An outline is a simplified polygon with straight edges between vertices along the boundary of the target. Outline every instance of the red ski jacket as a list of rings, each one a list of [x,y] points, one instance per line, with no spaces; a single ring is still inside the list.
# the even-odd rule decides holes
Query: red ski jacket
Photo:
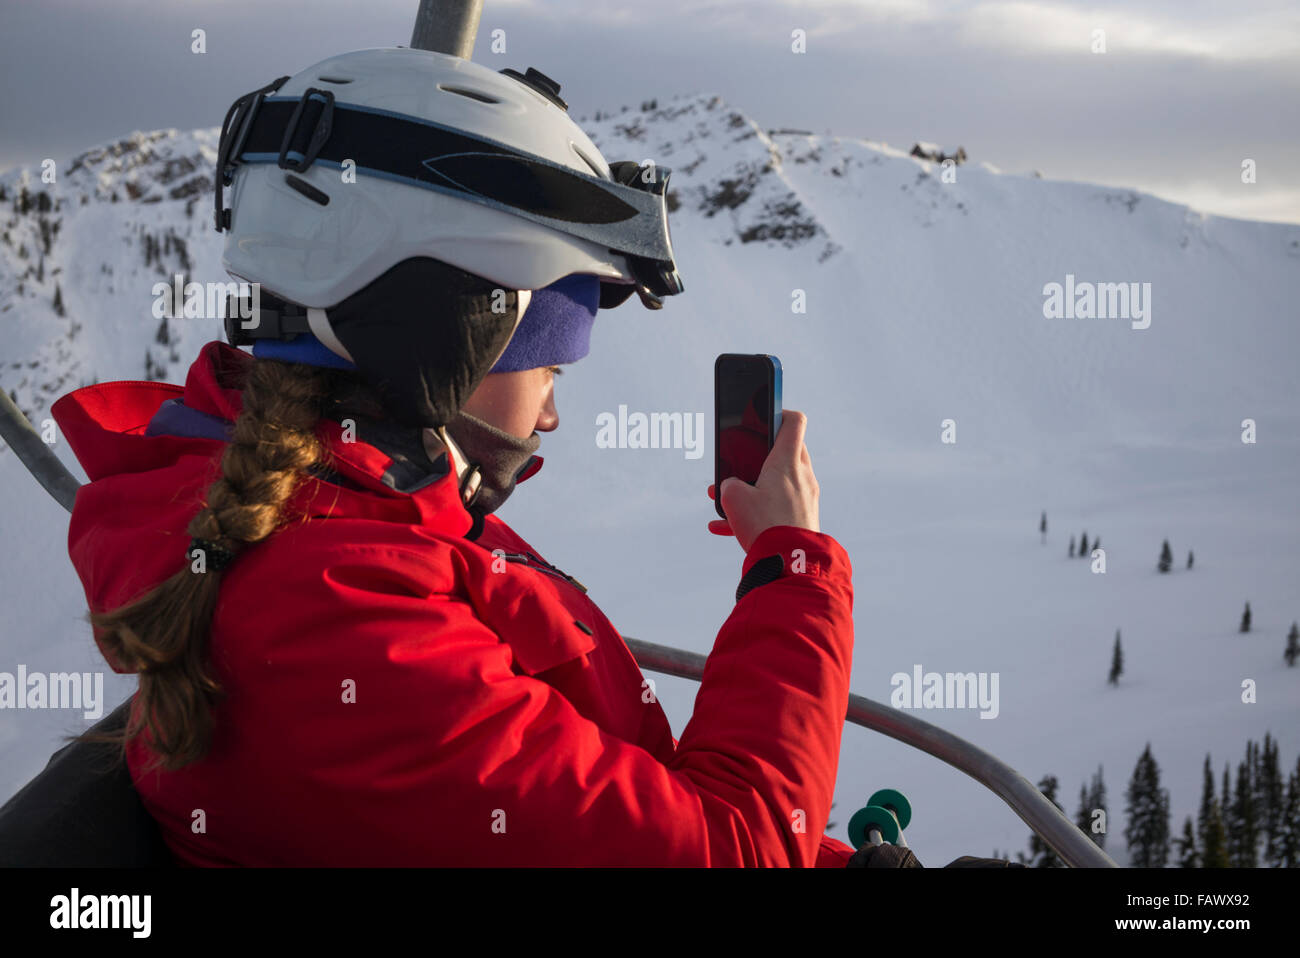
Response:
[[[760,534],[742,565],[742,583],[750,583],[717,636],[689,723],[676,742],[662,708],[621,636],[584,590],[492,514],[474,541],[454,470],[408,495],[381,481],[391,460],[375,446],[343,440],[340,424],[325,419],[318,430],[343,481],[305,480],[288,508],[305,516],[244,553],[225,571],[211,633],[211,668],[227,694],[216,708],[213,744],[207,757],[180,770],[146,772],[146,735],[129,745],[127,759],[136,788],[180,864],[262,866],[843,866],[853,849],[825,836],[847,703],[853,639],[851,565],[845,550],[830,536],[784,525]],[[70,553],[93,611],[113,609],[162,581],[186,563],[187,525],[218,472],[223,438],[145,434],[161,403],[176,399],[214,424],[235,420],[241,405],[233,374],[251,357],[222,343],[210,343],[190,369],[185,387],[151,382],[110,382],[80,389],[58,400],[52,413],[92,481],[78,492],[69,532]]]

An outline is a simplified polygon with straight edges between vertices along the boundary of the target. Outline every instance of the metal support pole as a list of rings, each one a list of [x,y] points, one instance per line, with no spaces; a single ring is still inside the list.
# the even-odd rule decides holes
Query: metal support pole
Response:
[[[71,512],[80,483],[76,480],[34,429],[26,417],[13,402],[7,392],[0,388],[0,436],[47,492],[67,510]]]
[[[445,53],[465,59],[471,59],[482,8],[482,0],[420,0],[419,6],[410,43],[410,48]]]

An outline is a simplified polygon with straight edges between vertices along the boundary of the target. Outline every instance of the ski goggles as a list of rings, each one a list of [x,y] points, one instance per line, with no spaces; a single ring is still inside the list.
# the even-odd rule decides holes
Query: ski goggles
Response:
[[[633,284],[602,282],[600,308],[616,307],[636,291],[649,309],[662,308],[662,297],[681,293],[684,287],[675,263],[668,224],[667,187],[671,169],[626,160],[610,164],[611,179],[585,174],[540,157],[430,121],[388,111],[336,102],[333,91],[309,88],[299,98],[270,96],[288,79],[287,75],[234,101],[223,123],[218,154],[214,221],[218,231],[230,228],[230,210],[223,205],[223,187],[229,187],[238,164],[275,163],[282,169],[303,172],[318,162],[341,168],[345,158],[354,161],[357,174],[377,176],[436,191],[504,211],[577,238],[593,242],[625,258]],[[295,189],[320,192],[302,181]]]

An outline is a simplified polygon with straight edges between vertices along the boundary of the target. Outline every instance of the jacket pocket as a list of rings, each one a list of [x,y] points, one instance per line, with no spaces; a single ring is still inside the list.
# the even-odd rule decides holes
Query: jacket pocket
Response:
[[[581,614],[566,605],[551,586],[529,588],[523,583],[511,581],[503,584],[490,599],[488,624],[512,648],[517,666],[527,675],[534,676],[593,652],[597,644],[593,622],[585,621]],[[518,574],[510,576],[510,581],[524,577]]]

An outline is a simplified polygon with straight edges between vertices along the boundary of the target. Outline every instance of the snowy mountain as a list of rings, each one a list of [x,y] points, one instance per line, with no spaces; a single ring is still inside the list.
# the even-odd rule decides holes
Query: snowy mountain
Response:
[[[1081,783],[1103,765],[1111,802],[1107,851],[1123,864],[1123,789],[1147,741],[1171,793],[1174,833],[1199,801],[1203,757],[1236,767],[1248,738],[1278,737],[1284,770],[1294,768],[1300,744],[1300,671],[1283,664],[1284,634],[1300,613],[1300,408],[1295,361],[1300,352],[1300,227],[1211,217],[1142,193],[1003,173],[977,162],[946,169],[879,142],[767,130],[719,97],[701,94],[582,121],[607,159],[651,159],[672,170],[673,238],[687,292],[652,314],[631,303],[599,318],[589,355],[556,384],[561,428],[543,437],[544,470],[517,491],[500,514],[556,564],[577,577],[625,634],[705,652],[733,604],[742,555],[733,541],[709,535],[711,453],[597,446],[597,416],[619,411],[703,413],[711,421],[713,358],[720,352],[772,352],[783,360],[786,404],[810,415],[807,442],[822,490],[822,528],[843,544],[855,563],[854,691],[888,703],[896,672],[997,672],[1000,701],[995,719],[968,708],[915,713],[989,749],[1033,780],[1056,774],[1069,814]],[[166,131],[131,136],[58,165],[55,183],[41,183],[41,167],[0,173],[0,383],[38,423],[59,394],[94,380],[148,377],[180,382],[201,344],[219,336],[216,321],[153,316],[154,284],[176,275],[224,282],[210,193],[218,131]],[[0,671],[101,670],[65,547],[67,518],[6,450],[1,451]],[[916,808],[908,839],[926,865],[1025,846],[1028,830],[992,793],[935,760],[854,726],[843,735],[834,835],[875,788],[899,788]],[[89,725],[79,712],[0,710],[0,798],[35,774],[65,735]],[[695,684],[654,676],[676,735],[689,719]],[[1066,555],[1068,539],[1101,535],[1107,571]],[[1122,630],[1125,670],[1117,688],[1106,683],[1115,631]],[[106,710],[131,693],[132,679],[105,674]],[[1154,569],[1163,538],[1179,559],[1168,576]],[[1254,632],[1236,633],[1244,601],[1254,610]],[[1051,283],[1071,308],[1055,316]],[[1045,508],[1050,532],[1041,544],[1037,520]],[[1248,418],[1258,441],[1241,441]]]

